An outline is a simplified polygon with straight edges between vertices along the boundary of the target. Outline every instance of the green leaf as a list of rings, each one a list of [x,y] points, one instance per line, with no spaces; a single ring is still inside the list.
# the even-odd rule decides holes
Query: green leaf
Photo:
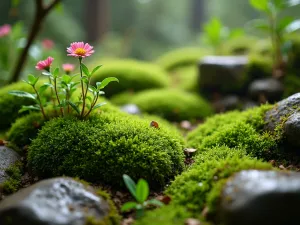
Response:
[[[68,103],[80,116],[80,110],[78,106],[74,103],[70,101],[67,101],[67,105]]]
[[[135,202],[126,202],[126,203],[122,205],[121,210],[123,212],[129,211],[130,210],[136,208],[137,205],[139,205]]]
[[[48,76],[50,76],[53,75],[49,72],[42,72],[43,75]]]
[[[104,102],[102,103],[96,104],[93,108],[92,110],[94,110],[106,104],[108,104]]]
[[[100,66],[96,66],[91,73],[92,76],[98,69],[102,67],[102,65],[98,65]]]
[[[62,14],[64,10],[63,4],[62,3],[58,3],[55,7],[55,11],[59,13],[60,14]]]
[[[29,98],[34,100],[36,99],[35,95],[32,94],[27,92],[14,90],[7,93],[10,93],[8,94],[14,95],[20,97]]]
[[[206,38],[209,43],[214,46],[215,46],[219,45],[222,38],[221,39],[221,35],[223,27],[223,26],[218,18],[212,18],[208,23],[204,25],[204,29]]]
[[[124,182],[126,186],[132,195],[132,196],[136,198],[136,185],[135,183],[128,175],[124,174],[123,177]]]
[[[255,19],[250,21],[245,25],[246,29],[253,30],[253,29],[265,32],[269,32],[270,31],[270,27],[269,24],[266,20],[260,19]]]
[[[250,3],[252,7],[260,11],[266,12],[270,11],[268,9],[268,1],[270,0],[250,0]]]
[[[119,80],[117,78],[113,77],[107,77],[109,78],[105,78],[97,87],[98,90],[105,88],[109,83],[114,81],[119,82]]]
[[[143,180],[145,179],[140,179],[137,184],[136,187],[136,198],[139,203],[142,203],[147,200],[149,193],[149,187],[147,181]]]
[[[40,111],[41,110],[39,106],[38,105],[36,106],[32,105],[26,106],[23,105],[22,107],[18,112],[20,113],[31,110]]]
[[[280,19],[277,25],[277,32],[281,32],[285,30],[294,20],[294,18],[292,17],[285,17],[281,19]]]
[[[89,100],[90,104],[91,103],[93,102],[93,98],[91,96],[87,96],[86,99]]]
[[[162,207],[164,204],[160,201],[156,199],[152,199],[146,202],[147,205],[154,205],[160,207]]]
[[[92,93],[97,92],[97,89],[93,86],[91,85],[90,84],[89,89]]]
[[[34,75],[30,74],[28,76],[28,83],[32,85],[32,86],[36,86],[35,85],[39,79],[39,77],[35,77]]]
[[[53,77],[57,78],[59,74],[59,68],[56,68],[53,72]]]
[[[90,83],[89,82],[88,78],[85,76],[84,76],[80,79],[86,84]]]
[[[88,77],[90,76],[90,74],[88,69],[86,65],[82,63],[81,62],[81,67],[84,74]]]
[[[53,86],[49,83],[46,83],[44,84],[39,88],[38,93],[41,95],[48,87]]]
[[[287,33],[291,33],[296,31],[300,29],[300,20],[298,19],[299,20],[295,20],[288,25],[285,29],[285,30]]]
[[[72,78],[68,75],[64,74],[66,75],[64,75],[61,77],[62,81],[63,81],[67,84],[71,82]]]

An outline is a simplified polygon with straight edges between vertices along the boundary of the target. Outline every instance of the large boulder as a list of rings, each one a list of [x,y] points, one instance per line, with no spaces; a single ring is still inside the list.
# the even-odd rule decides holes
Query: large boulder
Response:
[[[101,197],[97,196],[81,183],[69,178],[55,178],[53,179],[45,180],[37,183],[10,196],[0,202],[0,224],[5,225],[84,225],[89,218],[93,218],[97,221],[103,221],[109,214],[111,209],[109,203]]]
[[[199,63],[199,83],[201,92],[207,93],[212,91],[220,93],[235,93],[240,92],[244,85],[247,79],[245,70],[248,63],[248,58],[245,56],[207,56],[202,59]]]
[[[274,78],[267,78],[263,79],[259,79],[255,80],[249,85],[249,89],[248,90],[250,96],[253,100],[258,101],[262,103],[264,103],[267,101],[272,103],[276,101],[280,100],[283,94],[284,90],[283,84],[281,82]]]
[[[263,225],[270,224],[275,225],[300,224],[300,220],[298,207],[300,203],[300,174],[295,172],[262,171],[254,170],[240,171],[224,185],[220,206],[220,220],[226,225]]]
[[[6,175],[6,170],[16,162],[20,159],[20,157],[16,152],[11,149],[4,146],[0,146],[0,184],[2,184],[9,178],[7,174]]]
[[[269,131],[274,131],[277,125],[281,124],[283,122],[299,108],[300,102],[300,93],[297,93],[279,102],[270,110],[266,112],[265,118],[266,126],[265,124],[265,129]]]

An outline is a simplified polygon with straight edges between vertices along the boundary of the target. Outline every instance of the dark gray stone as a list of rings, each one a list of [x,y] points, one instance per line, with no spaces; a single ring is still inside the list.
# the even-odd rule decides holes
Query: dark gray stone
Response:
[[[127,104],[123,106],[122,105],[121,110],[129,114],[137,115],[141,114],[140,110],[138,106],[134,104]]]
[[[264,100],[269,102],[272,103],[281,99],[284,91],[284,87],[282,83],[276,79],[272,78],[267,78],[263,79],[259,79],[255,80],[249,85],[249,89],[248,91],[251,98],[256,101],[260,101],[261,103],[262,99],[260,98],[265,98]]]
[[[200,71],[199,80],[199,84],[202,92],[211,92],[213,91],[221,93],[233,93],[240,92],[242,88],[246,81],[246,75],[245,70],[248,63],[248,58],[245,56],[207,56],[202,59],[199,64],[199,73]]]
[[[5,172],[6,169],[12,165],[17,161],[20,160],[20,157],[15,151],[4,146],[0,146],[0,184],[4,182],[8,177],[6,173]]]
[[[270,110],[266,112],[265,118],[266,126],[265,124],[265,129],[269,131],[274,131],[275,127],[279,124],[285,119],[291,115],[299,108],[300,104],[300,93],[297,93],[279,102]]]
[[[235,95],[228,95],[230,96],[226,96],[215,102],[214,102],[213,106],[214,105],[216,112],[223,112],[238,109],[240,106],[240,99]]]
[[[294,172],[262,171],[254,170],[247,171],[242,171],[233,176],[224,187],[221,200],[220,211],[220,217],[222,224],[229,225],[264,225],[268,224],[277,225],[293,225],[300,224],[299,210],[300,198],[300,173]]]
[[[298,112],[293,114],[287,119],[287,120],[284,125],[284,131],[288,144],[295,147],[300,147],[300,113]]]
[[[0,224],[3,225],[78,225],[84,225],[88,216],[91,216],[100,220],[109,213],[109,206],[106,201],[89,190],[81,183],[69,178],[56,178],[52,179],[46,180],[37,183],[10,196],[0,202]]]

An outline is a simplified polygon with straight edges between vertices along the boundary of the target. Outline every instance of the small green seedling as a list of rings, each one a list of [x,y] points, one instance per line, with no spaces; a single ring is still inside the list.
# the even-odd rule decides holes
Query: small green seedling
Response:
[[[204,42],[209,45],[213,48],[215,54],[218,54],[221,48],[224,41],[236,38],[237,37],[242,36],[244,33],[242,29],[234,29],[230,30],[228,27],[224,26],[218,18],[212,18],[211,20],[207,22],[204,26],[204,33],[202,37]]]
[[[147,201],[149,194],[149,186],[147,182],[143,179],[139,179],[138,183],[136,184],[128,175],[124,174],[123,177],[124,182],[126,186],[134,198],[135,198],[136,202],[128,202],[124,204],[121,208],[122,213],[123,212],[135,209],[137,214],[137,218],[143,217],[145,209],[150,205],[159,206],[157,207],[164,206],[162,202],[156,199],[152,199]]]

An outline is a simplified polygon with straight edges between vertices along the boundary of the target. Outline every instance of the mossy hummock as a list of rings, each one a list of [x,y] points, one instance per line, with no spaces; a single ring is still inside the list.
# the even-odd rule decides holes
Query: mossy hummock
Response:
[[[27,98],[23,98],[11,95],[9,92],[15,90],[24,91],[28,92],[33,93],[33,91],[32,87],[24,82],[18,82],[13,84],[5,86],[0,89],[0,130],[4,130],[10,127],[11,125],[15,120],[17,118],[25,114],[26,113],[21,113],[21,115],[18,111],[22,108],[23,105],[30,105],[34,103],[35,102],[31,99]]]
[[[105,183],[118,186],[123,185],[122,178],[122,174],[129,174],[135,181],[142,177],[149,182],[151,187],[155,188],[162,187],[183,170],[183,140],[179,136],[174,136],[174,132],[163,126],[158,129],[149,126],[151,121],[144,119],[140,119],[134,116],[125,116],[113,113],[103,113],[97,116],[92,116],[87,120],[82,121],[75,118],[56,118],[46,123],[38,134],[37,138],[33,140],[28,150],[28,164],[37,175],[44,177],[58,176],[61,175],[76,176],[89,181]]]
[[[169,78],[166,72],[158,66],[154,64],[131,60],[116,60],[114,61],[109,61],[102,67],[97,72],[93,77],[91,83],[95,84],[96,82],[101,81],[105,78],[110,77],[116,77],[119,81],[119,83],[112,83],[104,89],[106,97],[110,97],[116,94],[121,93],[125,91],[129,91],[136,92],[147,89],[158,88],[163,88],[168,86],[170,82]]]
[[[170,121],[194,120],[206,118],[207,116],[211,115],[213,111],[209,103],[200,96],[196,94],[188,93],[183,91],[171,89],[162,89],[156,90],[155,89],[141,92],[135,95],[131,98],[127,98],[127,103],[132,103],[137,105],[141,110],[143,112],[160,116]],[[114,102],[122,101],[114,98]],[[124,100],[123,96],[122,100]]]

